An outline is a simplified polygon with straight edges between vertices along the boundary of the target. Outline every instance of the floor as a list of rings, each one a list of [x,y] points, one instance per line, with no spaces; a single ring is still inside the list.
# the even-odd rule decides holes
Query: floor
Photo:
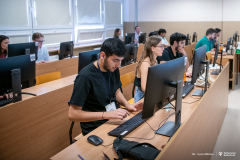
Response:
[[[228,108],[222,127],[218,138],[215,146],[213,154],[214,154],[211,158],[211,160],[240,160],[240,84],[239,82],[237,86],[236,84],[234,90],[229,92],[229,97]],[[240,75],[239,73],[239,78],[237,79],[240,79]]]

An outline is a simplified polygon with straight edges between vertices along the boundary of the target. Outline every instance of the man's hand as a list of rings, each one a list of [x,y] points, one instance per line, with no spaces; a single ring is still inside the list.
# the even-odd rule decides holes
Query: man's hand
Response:
[[[103,115],[103,119],[121,119],[121,120],[127,117],[127,115],[131,115],[130,114],[126,109],[119,108],[113,111],[104,112]]]
[[[210,52],[215,52],[216,49],[214,48],[212,48]]]
[[[178,51],[177,49],[178,52],[183,54],[183,56],[186,56],[187,55],[183,47],[178,47]]]
[[[133,111],[142,110],[143,106],[143,102],[139,101],[138,102],[134,104],[130,104],[127,106],[126,107],[129,111]]]
[[[38,64],[46,63],[46,61],[42,60],[43,61],[35,62]]]
[[[0,99],[4,99],[4,98],[8,99],[13,97],[12,93],[7,93],[9,94],[0,95]]]
[[[186,71],[186,77],[191,77],[192,76],[192,72],[188,71],[187,73]]]

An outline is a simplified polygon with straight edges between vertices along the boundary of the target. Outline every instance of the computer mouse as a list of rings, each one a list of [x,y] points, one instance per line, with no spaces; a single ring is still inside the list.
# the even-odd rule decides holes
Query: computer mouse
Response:
[[[92,135],[87,138],[88,142],[96,146],[97,146],[103,143],[103,140],[99,137],[95,135]]]

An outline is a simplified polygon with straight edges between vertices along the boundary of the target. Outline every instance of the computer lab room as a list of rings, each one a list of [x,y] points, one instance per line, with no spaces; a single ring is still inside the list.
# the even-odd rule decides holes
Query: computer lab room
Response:
[[[240,23],[239,0],[0,0],[0,76],[0,160],[114,160],[132,159],[157,160],[240,160],[240,154],[240,79]]]

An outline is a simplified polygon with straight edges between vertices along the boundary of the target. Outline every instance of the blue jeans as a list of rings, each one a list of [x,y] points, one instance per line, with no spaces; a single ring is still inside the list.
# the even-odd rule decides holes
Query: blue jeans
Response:
[[[141,98],[142,99],[145,94],[141,89],[140,87],[136,87],[136,89],[134,97],[134,103],[138,102]]]

